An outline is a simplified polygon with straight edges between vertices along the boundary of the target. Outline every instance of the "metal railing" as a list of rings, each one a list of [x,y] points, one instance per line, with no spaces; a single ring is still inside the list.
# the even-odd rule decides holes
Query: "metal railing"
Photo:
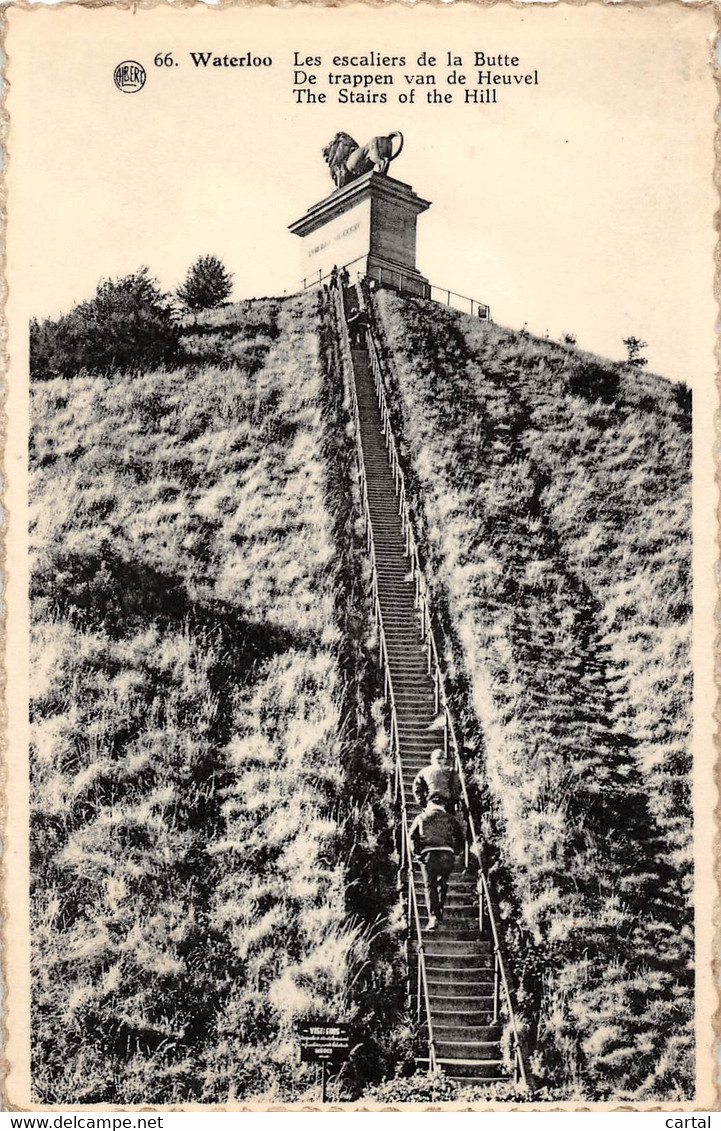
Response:
[[[409,276],[391,268],[372,265],[368,272],[358,270],[352,273],[349,269],[369,258],[365,254],[324,274],[321,267],[316,274],[303,278],[302,285],[303,291],[322,285],[326,280],[334,279],[340,272],[345,271],[354,276],[354,283],[360,283],[365,279],[375,279],[381,286],[386,285],[415,297],[425,297],[463,312],[467,311],[485,321],[491,321],[490,307],[478,300],[432,284],[427,287],[409,281]],[[419,286],[428,293],[420,295]]]
[[[483,932],[485,916],[488,920],[493,941],[494,967],[493,1023],[498,1022],[501,997],[510,1031],[512,1066],[516,1082],[526,1087],[527,1077],[524,1056],[507,979],[493,901],[483,863],[482,845],[474,824],[459,746],[447,697],[436,640],[432,627],[428,588],[421,568],[417,545],[406,498],[405,482],[392,429],[382,370],[382,361],[371,327],[366,325],[366,342],[381,416],[383,431],[398,499],[399,511],[406,547],[406,554],[410,557],[412,579],[415,583],[415,601],[419,616],[422,641],[427,653],[427,672],[433,677],[435,714],[443,713],[444,752],[452,755],[454,767],[458,775],[469,835],[466,841],[465,862],[468,867],[470,851],[476,856],[478,863],[479,926]],[[396,793],[400,787],[401,804],[405,814],[405,803],[396,720],[395,727],[396,774]],[[362,286],[357,286],[360,302],[365,306]],[[374,598],[377,604],[377,581],[374,580]],[[370,522],[365,494],[366,524]],[[373,558],[373,575],[375,580],[375,562]],[[357,414],[357,399],[354,410]]]
[[[435,301],[465,312],[467,303],[471,316],[475,313],[480,320],[491,321],[490,307],[472,298],[432,284],[430,298]],[[444,297],[437,297],[434,292],[438,292],[438,296]]]
[[[344,373],[349,375],[347,383],[356,442],[356,454],[367,550],[371,567],[371,595],[379,646],[379,658],[383,675],[384,695],[390,716],[390,744],[395,770],[395,800],[400,805],[401,823],[400,852],[400,872],[408,869],[407,909],[409,928],[415,930],[417,961],[416,1020],[420,1023],[424,1008],[428,1035],[429,1059],[429,1071],[434,1071],[437,1065],[423,940],[417,896],[412,867],[412,846],[410,840],[405,791],[400,766],[400,748],[397,712],[382,613],[379,597],[376,555],[368,498],[367,479],[361,437],[360,415],[353,372],[351,353],[341,287],[335,289],[336,317],[339,326]]]

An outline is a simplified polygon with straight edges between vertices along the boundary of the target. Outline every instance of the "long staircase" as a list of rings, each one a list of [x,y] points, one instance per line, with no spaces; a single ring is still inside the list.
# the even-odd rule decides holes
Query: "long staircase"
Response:
[[[502,1050],[503,1026],[500,977],[508,993],[500,961],[497,933],[489,903],[483,915],[484,879],[475,857],[467,851],[451,876],[444,918],[433,932],[427,930],[428,917],[420,867],[411,857],[408,830],[418,811],[411,788],[417,772],[429,762],[432,748],[450,744],[439,691],[439,675],[431,663],[429,612],[419,601],[419,583],[410,532],[403,519],[404,493],[399,469],[389,453],[389,419],[383,414],[368,348],[374,344],[370,331],[352,349],[346,336],[346,353],[350,355],[355,409],[368,544],[372,557],[374,594],[387,701],[391,709],[391,735],[396,761],[396,798],[399,809],[399,856],[409,929],[409,997],[417,1017],[426,1055],[418,1055],[418,1067],[441,1068],[447,1076],[469,1084],[506,1081],[523,1077],[522,1057],[513,1040],[507,1041],[505,1058]],[[346,315],[349,295],[343,303],[339,293],[338,309]],[[363,292],[357,288],[358,299],[363,303]]]

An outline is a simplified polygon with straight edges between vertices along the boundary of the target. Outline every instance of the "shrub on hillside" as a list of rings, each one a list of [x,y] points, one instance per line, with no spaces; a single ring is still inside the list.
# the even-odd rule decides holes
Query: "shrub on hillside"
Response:
[[[30,373],[32,379],[41,380],[72,376],[82,369],[99,373],[134,370],[147,371],[177,358],[180,333],[172,308],[154,280],[148,276],[147,267],[120,279],[102,281],[93,299],[79,305],[58,320],[30,321]]]
[[[217,307],[230,296],[232,289],[232,276],[228,273],[220,260],[214,255],[202,256],[190,267],[185,282],[177,291],[178,298],[191,310],[203,310]]]

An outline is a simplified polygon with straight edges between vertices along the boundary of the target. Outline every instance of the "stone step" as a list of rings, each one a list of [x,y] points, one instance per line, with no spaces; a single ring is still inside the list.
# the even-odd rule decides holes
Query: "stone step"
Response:
[[[472,897],[475,893],[467,891],[455,897],[449,886],[449,893],[445,906],[443,922],[451,929],[459,920],[475,917],[475,921],[478,922],[478,913],[479,907],[478,900]]]
[[[388,641],[389,647],[389,657],[392,662],[394,658],[401,661],[405,658],[406,652],[410,645],[406,642],[391,640]],[[418,658],[423,657],[427,665],[427,652],[423,645],[422,639],[419,631],[414,631],[415,638],[412,647],[412,653],[413,657]],[[414,630],[417,628],[413,625]]]
[[[417,631],[414,624],[407,624],[404,628],[396,627],[390,629],[386,628],[385,619],[384,620],[384,630],[386,634],[386,642],[389,651],[392,644],[396,647],[401,646],[405,648],[420,648],[420,637]],[[383,613],[383,609],[379,612]]]
[[[477,915],[453,916],[446,915],[433,932],[441,937],[457,937],[461,939],[472,938],[475,933],[479,933],[479,921]],[[425,934],[429,933],[422,919],[422,929]]]
[[[438,936],[434,931],[430,936],[426,934],[423,941],[424,951],[427,957],[441,956],[446,957],[475,957],[482,953],[492,953],[493,947],[490,940],[479,938],[475,940],[460,939],[455,936],[451,938]]]
[[[421,659],[416,659],[411,657],[399,668],[408,679],[422,680],[426,675],[426,666]],[[399,666],[395,660],[390,663],[390,674],[393,674],[394,666]]]
[[[407,745],[402,755],[403,774],[404,780],[414,780],[418,773],[429,766],[430,751],[437,747],[429,746],[428,751],[423,751],[421,757],[415,756],[411,759]]]
[[[419,745],[414,739],[400,735],[400,740],[403,745],[403,751],[402,762],[404,771],[409,774],[415,773],[429,765],[432,750],[443,746],[442,742],[438,742],[436,737],[429,731],[428,740]]]
[[[386,609],[383,608],[384,600],[384,595],[381,588],[380,600],[381,608],[385,620],[390,624],[404,626],[409,624],[420,633],[420,618],[410,598],[406,604],[396,595],[388,596]]]
[[[440,938],[444,941],[474,942],[481,939],[477,921],[475,928],[466,928],[454,927],[452,934],[452,939],[449,937],[450,933],[447,928],[443,923],[433,931],[428,932],[422,919],[422,929],[425,946],[429,937],[434,936]]]
[[[429,939],[423,939],[423,949],[426,953],[427,961],[435,967],[446,967],[450,969],[463,969],[470,966],[479,966],[491,968],[492,963],[492,951],[484,949],[469,953],[464,951],[440,950],[429,951],[427,944]],[[470,941],[461,939],[455,940],[453,935],[448,935],[445,941],[450,942],[457,942]],[[490,947],[490,940],[481,938],[480,942],[488,942]]]
[[[508,1083],[513,1078],[509,1075],[486,1077],[465,1076],[463,1077],[448,1076],[461,1086],[487,1086],[498,1083]]]
[[[457,956],[455,960],[456,965],[442,966],[435,965],[432,956],[425,954],[426,977],[429,987],[433,987],[434,992],[451,997],[468,995],[463,993],[456,993],[450,989],[445,993],[444,987],[465,987],[468,992],[477,990],[486,997],[492,993],[494,980],[493,955]],[[411,964],[411,977],[415,984],[418,965],[414,960]]]
[[[405,744],[404,749],[409,753],[414,740],[419,737],[430,736],[436,740],[428,746],[424,745],[420,753],[421,758],[434,747],[443,745],[442,736],[439,736],[437,731],[430,729],[435,716],[426,712],[415,712],[413,724],[409,720],[409,712],[404,705],[397,704],[398,726],[400,742]]]
[[[463,902],[476,910],[478,906],[477,888],[474,880],[467,877],[458,865],[455,870],[450,876],[447,899],[451,901],[453,906]],[[421,881],[420,869],[414,873],[414,878],[417,883]]]
[[[452,930],[459,920],[473,919],[474,922],[478,923],[479,906],[478,901],[469,898],[473,893],[467,892],[454,896],[449,886],[449,892],[446,900],[442,924]]]
[[[457,999],[451,999],[451,1005],[444,1005],[438,1002],[433,1003],[431,1009],[433,1023],[442,1025],[457,1024],[475,1026],[491,1026],[493,1017],[492,1003],[481,1008],[467,1007]]]
[[[443,747],[443,736],[436,731],[427,728],[410,731],[406,727],[398,734],[404,746],[404,763],[408,759],[409,768],[421,767],[428,764],[428,756],[431,750],[436,747]]]
[[[483,1012],[492,1017],[493,1005],[493,995],[474,991],[473,986],[468,986],[466,995],[435,992],[429,992],[429,999],[431,1004],[432,1016],[434,1016],[436,1011],[448,1013],[457,1008],[460,1014],[477,1013]]]
[[[406,735],[410,739],[419,739],[419,737],[434,737],[437,745],[443,746],[444,738],[443,727],[436,726],[437,716],[435,712],[430,715],[430,723],[422,722],[422,719],[412,719],[408,718],[404,719],[400,727],[402,735]]]
[[[401,746],[401,754],[403,767],[410,773],[416,773],[428,766],[432,750],[438,747],[442,747],[442,742],[440,743],[429,735],[428,740],[419,742],[417,739],[399,734],[399,738]]]
[[[451,1042],[462,1042],[471,1041],[500,1043],[503,1028],[499,1025],[458,1025],[451,1023],[433,1021],[434,1038],[438,1041]]]
[[[435,1050],[437,1058],[450,1058],[458,1060],[479,1062],[481,1064],[493,1063],[494,1064],[503,1063],[499,1041],[483,1042],[470,1040],[466,1041],[453,1041],[439,1035],[434,1028],[434,1034]]]
[[[491,976],[483,979],[469,978],[462,981],[453,981],[449,978],[438,980],[427,977],[428,990],[430,999],[432,1003],[441,999],[457,999],[492,1000],[493,986],[492,971]]]
[[[409,648],[403,649],[403,655],[399,654],[399,650],[392,641],[386,638],[391,669],[400,666],[405,668],[406,663],[413,663],[427,667],[425,655],[419,646],[415,644]],[[405,729],[411,738],[416,736],[419,730],[418,726],[412,719],[408,719],[405,724]],[[437,716],[434,710],[432,718],[434,722]],[[434,733],[438,734],[440,732],[434,729]]]
[[[509,1076],[503,1060],[499,1059],[484,1061],[466,1060],[444,1057],[437,1057],[437,1064],[450,1079],[462,1080],[470,1083],[472,1079],[485,1084],[508,1080]],[[415,1062],[422,1068],[428,1068],[429,1061],[427,1057],[418,1057]]]
[[[439,716],[434,712],[431,717],[431,722],[422,724],[417,720],[411,718],[404,720],[403,729],[410,739],[414,738],[428,736],[435,737],[438,745],[443,745],[444,737],[444,729],[441,721],[439,723]]]

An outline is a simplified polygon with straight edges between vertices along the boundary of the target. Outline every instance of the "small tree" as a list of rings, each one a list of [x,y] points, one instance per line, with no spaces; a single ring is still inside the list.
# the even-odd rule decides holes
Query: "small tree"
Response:
[[[626,364],[636,368],[640,368],[646,365],[649,360],[645,357],[641,356],[641,351],[647,347],[648,343],[639,339],[633,335],[623,339],[623,343],[626,347],[628,353]]]
[[[217,307],[228,298],[232,290],[232,276],[228,273],[220,260],[214,255],[201,256],[190,268],[184,283],[176,293],[183,304],[190,310],[202,310]]]

